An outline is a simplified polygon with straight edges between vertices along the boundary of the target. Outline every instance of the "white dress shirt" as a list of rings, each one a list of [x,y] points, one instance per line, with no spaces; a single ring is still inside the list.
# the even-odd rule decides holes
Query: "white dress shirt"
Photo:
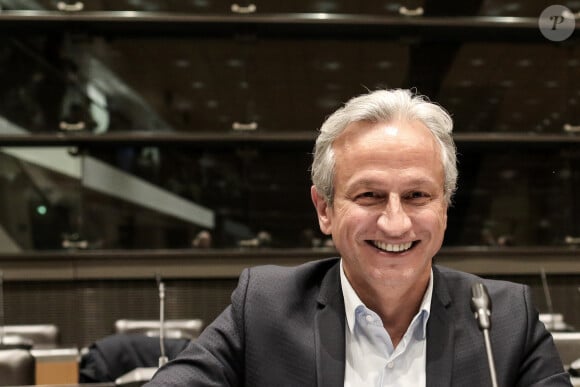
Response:
[[[414,317],[405,334],[395,349],[391,340],[378,315],[363,304],[346,277],[341,260],[341,284],[345,305],[346,317],[345,348],[346,354],[344,387],[426,387],[426,327],[430,312],[433,287],[433,273],[431,272],[429,283],[418,312]]]

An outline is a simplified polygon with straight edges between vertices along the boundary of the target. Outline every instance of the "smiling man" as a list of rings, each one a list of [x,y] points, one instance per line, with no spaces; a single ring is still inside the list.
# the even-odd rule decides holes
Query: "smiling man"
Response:
[[[354,98],[329,117],[322,126],[314,150],[311,194],[322,232],[331,237],[341,257],[308,263],[294,268],[267,266],[247,269],[241,275],[230,306],[177,358],[160,369],[148,386],[246,386],[251,387],[346,386],[350,387],[387,386],[489,386],[491,382],[483,336],[470,309],[471,287],[478,282],[486,285],[493,304],[491,340],[499,386],[571,386],[570,378],[563,368],[551,337],[539,319],[526,286],[491,280],[433,265],[433,258],[441,247],[447,222],[447,210],[456,187],[457,173],[451,118],[441,107],[405,90],[380,90]]]

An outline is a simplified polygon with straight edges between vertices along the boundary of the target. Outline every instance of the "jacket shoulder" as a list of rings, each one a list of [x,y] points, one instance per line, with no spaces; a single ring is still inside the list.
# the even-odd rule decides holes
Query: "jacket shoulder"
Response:
[[[312,261],[296,266],[265,265],[253,267],[244,270],[245,275],[251,283],[263,286],[270,284],[278,288],[285,285],[293,284],[294,287],[298,284],[304,286],[313,285],[322,281],[331,270],[339,265],[339,258],[330,258]]]
[[[440,277],[445,282],[451,286],[470,289],[472,285],[479,282],[489,287],[496,289],[504,288],[513,290],[525,287],[525,285],[509,281],[494,279],[483,278],[483,277],[473,274],[446,267],[438,265],[434,265],[433,267],[435,278]]]

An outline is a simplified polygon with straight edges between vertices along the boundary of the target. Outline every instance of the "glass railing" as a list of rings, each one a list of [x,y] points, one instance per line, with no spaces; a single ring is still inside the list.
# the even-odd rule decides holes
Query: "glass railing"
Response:
[[[5,20],[0,41],[0,89],[1,191],[5,198],[0,216],[0,251],[36,251],[60,249],[149,249],[279,247],[317,248],[330,245],[329,239],[320,233],[309,195],[309,168],[314,137],[323,119],[353,96],[377,88],[413,88],[447,108],[453,116],[460,157],[460,187],[450,212],[446,246],[566,246],[580,243],[579,160],[580,47],[575,36],[558,45],[542,37],[535,27],[525,26],[525,38],[509,33],[509,22],[492,35],[480,31],[463,34],[454,26],[422,24],[415,32],[410,18],[403,33],[398,28],[403,24],[373,21],[370,31],[359,17],[346,26],[327,24],[320,20],[286,20],[278,24],[266,19],[222,24],[223,19],[186,23],[159,13],[149,14],[139,29],[122,17],[94,13],[70,23],[46,19],[36,29],[24,28],[35,16]],[[99,10],[121,10],[132,4],[140,11],[195,13],[180,2],[145,2],[156,9],[140,9],[137,2],[99,2]],[[371,3],[324,2],[345,13],[367,12]],[[513,13],[526,16],[544,3],[514,4]],[[33,2],[38,10],[54,9],[56,1]],[[217,6],[217,2],[187,2],[193,6]],[[3,2],[4,9],[19,9],[16,1]],[[477,12],[502,6],[484,2]],[[315,10],[304,1],[293,5]],[[446,13],[443,2],[437,12],[433,16]],[[107,20],[117,28],[106,30]],[[168,28],[179,23],[179,31]]]

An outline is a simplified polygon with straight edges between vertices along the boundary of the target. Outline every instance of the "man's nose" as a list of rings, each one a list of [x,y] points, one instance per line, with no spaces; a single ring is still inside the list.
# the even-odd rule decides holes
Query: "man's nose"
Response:
[[[402,204],[400,196],[395,194],[390,194],[385,208],[378,220],[378,226],[386,235],[396,237],[402,236],[411,229],[411,220],[406,212],[403,204]]]

